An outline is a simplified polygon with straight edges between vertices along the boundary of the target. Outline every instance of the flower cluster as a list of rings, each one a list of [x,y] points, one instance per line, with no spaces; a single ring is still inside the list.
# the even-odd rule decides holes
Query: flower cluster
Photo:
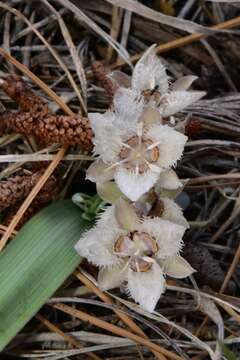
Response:
[[[205,92],[187,90],[197,77],[186,76],[170,85],[165,68],[160,60],[155,54],[154,46],[151,46],[135,66],[131,79],[119,71],[114,72],[111,76],[116,92],[114,96],[112,108],[103,114],[96,113],[88,114],[94,134],[94,153],[99,157],[87,170],[87,178],[96,183],[99,195],[112,205],[108,207],[97,222],[96,226],[85,234],[76,245],[76,249],[80,254],[99,267],[98,285],[105,290],[117,287],[123,284],[134,300],[149,311],[153,311],[160,296],[164,290],[165,274],[179,279],[190,275],[194,270],[179,254],[183,244],[182,239],[188,224],[179,207],[169,196],[181,189],[182,185],[173,168],[182,155],[187,138],[184,134],[174,129],[174,115],[202,97]]]

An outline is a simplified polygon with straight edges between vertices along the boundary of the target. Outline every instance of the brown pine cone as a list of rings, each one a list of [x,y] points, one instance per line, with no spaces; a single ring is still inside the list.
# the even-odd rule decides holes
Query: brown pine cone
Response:
[[[29,135],[33,134],[34,130],[34,121],[34,117],[31,113],[27,112],[10,111],[6,111],[2,113],[0,113],[0,136],[7,134],[17,132],[15,133],[20,133],[25,135]]]
[[[48,145],[58,143],[68,145],[79,145],[84,149],[88,151],[92,149],[92,140],[93,134],[88,119],[80,116],[73,116],[55,115],[51,113],[45,100],[41,97],[37,95],[16,75],[9,75],[3,80],[0,79],[0,85],[5,92],[14,100],[18,103],[22,110],[23,111],[7,111],[0,114],[0,135],[16,132],[25,135],[34,135],[41,144]]]
[[[93,133],[88,119],[80,116],[71,116],[57,115],[53,115],[38,121],[40,122],[34,127],[34,135],[41,140],[42,140],[47,144],[59,143],[69,145],[80,145],[83,149],[87,150],[91,150],[93,146],[92,140],[93,136]]]
[[[85,150],[91,150],[93,146],[92,141],[93,133],[88,119],[78,116],[51,115],[42,118],[37,116],[38,114],[27,112],[19,112],[7,111],[0,114],[0,135],[14,132],[26,135],[34,135],[39,140],[41,144],[50,145],[56,143],[71,145],[80,145]]]
[[[42,97],[35,94],[18,75],[7,75],[4,79],[0,79],[0,86],[10,98],[11,98],[18,104],[22,111],[28,111],[35,114],[40,113],[44,116],[51,113],[46,100]]]
[[[97,62],[92,63],[92,69],[95,76],[99,81],[102,85],[110,99],[111,101],[113,97],[115,91],[114,86],[111,80],[107,75],[108,75],[108,71],[100,61],[95,61]]]
[[[217,260],[215,259],[207,248],[195,242],[189,240],[185,244],[182,255],[191,265],[197,272],[194,275],[201,286],[208,285],[214,290],[218,291],[221,287],[224,280],[225,275]]]
[[[4,210],[7,207],[15,205],[18,201],[26,197],[35,185],[40,178],[43,173],[44,172],[40,171],[29,175],[19,175],[11,177],[6,180],[0,181],[0,211]]]
[[[56,178],[52,176],[48,180],[32,202],[30,206],[28,208],[21,219],[16,228],[18,230],[34,215],[57,197],[60,187],[58,186],[58,182]],[[21,201],[18,201],[15,205],[11,207],[10,211],[5,218],[3,222],[4,226],[8,226],[18,210],[21,205]]]

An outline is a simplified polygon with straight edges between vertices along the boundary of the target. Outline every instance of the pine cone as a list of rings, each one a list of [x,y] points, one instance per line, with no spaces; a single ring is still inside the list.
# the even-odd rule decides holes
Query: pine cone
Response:
[[[9,75],[0,81],[0,86],[10,98],[11,98],[18,104],[22,111],[27,111],[31,112],[35,114],[40,113],[44,116],[51,113],[46,100],[42,97],[35,94],[18,75]]]
[[[34,123],[34,119],[36,122],[36,120],[32,114],[28,112],[6,111],[2,113],[0,113],[0,136],[5,135],[3,134],[15,133],[13,132],[20,133],[26,135],[30,135],[34,133],[35,126],[38,124]]]
[[[88,119],[80,116],[73,116],[55,115],[51,113],[46,102],[42,97],[38,96],[16,75],[11,75],[0,81],[0,85],[5,92],[14,100],[18,103],[22,110],[23,111],[7,111],[0,114],[0,135],[16,132],[25,135],[34,135],[41,144],[48,145],[56,143],[71,145],[79,145],[84,149],[89,151],[93,148],[92,140],[93,134]]]
[[[0,212],[8,207],[15,205],[19,201],[26,197],[35,185],[42,175],[44,171],[40,171],[29,175],[19,175],[11,177],[6,180],[0,181]]]
[[[52,176],[48,180],[43,187],[26,211],[18,224],[16,228],[18,230],[34,215],[48,204],[58,196],[59,190],[58,182],[56,178]],[[11,207],[10,211],[5,218],[3,222],[4,226],[8,226],[18,210],[21,205],[21,201],[18,201],[15,205]]]
[[[194,242],[190,240],[186,242],[183,252],[183,256],[191,265],[197,271],[194,275],[198,281],[200,285],[208,285],[214,290],[218,291],[221,287],[224,280],[225,275],[217,260],[214,258],[207,248]]]
[[[94,145],[92,143],[93,133],[88,119],[77,116],[51,115],[42,118],[37,116],[38,114],[27,112],[19,112],[7,111],[0,114],[0,136],[4,134],[15,132],[26,135],[34,135],[42,144],[49,145],[56,143],[71,145],[79,145],[84,149],[90,151]]]
[[[108,71],[107,70],[102,63],[103,62],[97,61],[93,63],[92,64],[92,69],[95,76],[99,81],[102,85],[110,99],[111,101],[113,97],[115,92],[113,84],[111,80],[107,75],[108,75]]]

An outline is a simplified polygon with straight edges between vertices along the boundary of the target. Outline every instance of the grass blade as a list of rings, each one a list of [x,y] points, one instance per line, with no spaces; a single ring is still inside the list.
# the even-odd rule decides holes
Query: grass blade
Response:
[[[71,201],[60,201],[41,211],[28,222],[0,255],[0,283],[1,287],[0,298],[0,349],[1,351],[20,330],[36,313],[46,301],[58,288],[73,271],[80,262],[82,260],[75,251],[73,247],[81,235],[81,233],[90,227],[91,223],[81,218],[81,213],[78,207],[74,205]]]

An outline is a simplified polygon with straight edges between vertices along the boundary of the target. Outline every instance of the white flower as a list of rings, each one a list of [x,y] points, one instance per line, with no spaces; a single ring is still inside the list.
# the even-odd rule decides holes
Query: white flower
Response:
[[[197,78],[196,76],[184,76],[171,85],[169,85],[169,79],[167,75],[166,70],[160,59],[155,53],[155,45],[152,45],[142,56],[135,66],[133,71],[131,81],[127,79],[126,75],[120,76],[119,70],[116,75],[114,72],[111,77],[115,84],[117,84],[121,92],[124,92],[123,88],[128,86],[127,92],[131,88],[134,92],[144,97],[147,103],[154,103],[163,118],[169,117],[184,109],[204,96],[206,93],[202,91],[187,91],[191,85]]]
[[[168,209],[169,213],[165,215],[169,220],[158,217],[151,218],[147,217],[139,218],[132,205],[120,198],[116,203],[108,208],[102,215],[95,228],[89,231],[80,239],[75,248],[80,255],[85,257],[100,268],[98,279],[99,287],[105,290],[120,286],[123,282],[127,283],[127,289],[132,298],[148,311],[153,311],[160,297],[164,290],[165,281],[164,274],[169,274],[174,277],[180,278],[188,276],[194,271],[188,263],[178,255],[183,245],[182,237],[186,228],[185,224],[177,224],[177,222],[171,222],[171,211],[175,212],[174,217],[182,220],[182,215],[177,214],[176,209]]]
[[[163,125],[150,121],[156,115],[153,108],[150,117],[149,113],[143,112],[143,103],[130,91],[126,101],[119,94],[115,99],[115,111],[109,111],[104,114],[92,113],[89,117],[94,134],[94,153],[99,156],[98,160],[92,164],[87,172],[87,178],[97,183],[101,183],[113,179],[115,180],[120,190],[129,198],[134,201],[149,190],[157,181],[161,172],[175,165],[177,161],[182,155],[185,144],[187,140],[186,136],[176,131],[167,125]],[[122,105],[127,101],[127,108]]]

